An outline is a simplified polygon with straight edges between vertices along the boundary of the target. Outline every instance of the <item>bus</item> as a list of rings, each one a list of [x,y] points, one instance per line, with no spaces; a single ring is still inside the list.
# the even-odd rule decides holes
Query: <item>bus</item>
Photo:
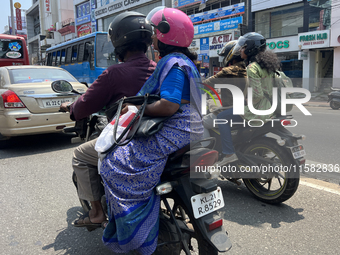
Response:
[[[28,52],[25,39],[23,37],[12,35],[0,34],[0,67],[4,66],[17,65],[29,65],[29,59]]]
[[[74,76],[79,82],[85,82],[90,86],[106,68],[114,64],[118,64],[118,60],[115,56],[114,52],[114,48],[110,40],[108,40],[107,32],[96,32],[74,39],[46,49],[46,65],[51,66],[57,66],[66,70]]]

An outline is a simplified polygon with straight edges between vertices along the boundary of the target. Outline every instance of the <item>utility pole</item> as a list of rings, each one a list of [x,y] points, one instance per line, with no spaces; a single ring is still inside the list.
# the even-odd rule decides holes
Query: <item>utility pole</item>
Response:
[[[12,30],[11,34],[14,35],[15,35],[15,31],[14,18],[13,4],[13,0],[10,0],[10,4],[11,16],[11,20]]]

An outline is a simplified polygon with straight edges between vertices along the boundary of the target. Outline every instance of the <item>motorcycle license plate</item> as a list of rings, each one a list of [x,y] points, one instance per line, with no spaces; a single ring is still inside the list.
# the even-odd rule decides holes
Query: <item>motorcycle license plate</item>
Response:
[[[64,98],[62,99],[54,99],[42,100],[43,105],[45,108],[58,107],[63,103],[66,102],[71,102],[73,101],[72,98]]]
[[[197,219],[224,207],[224,201],[221,188],[217,187],[218,188],[214,191],[209,193],[204,193],[196,195],[191,197],[191,202],[194,214],[194,217]]]
[[[295,159],[300,158],[306,155],[306,153],[302,145],[297,145],[299,146],[292,147],[291,150],[292,154],[294,158]]]

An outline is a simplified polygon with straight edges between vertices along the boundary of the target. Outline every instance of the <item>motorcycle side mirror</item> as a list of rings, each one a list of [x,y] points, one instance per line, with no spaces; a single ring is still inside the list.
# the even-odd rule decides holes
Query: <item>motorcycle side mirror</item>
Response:
[[[81,94],[72,88],[74,87],[67,81],[65,80],[58,80],[53,82],[52,82],[51,86],[53,91],[57,93],[68,93],[72,92],[77,94]]]
[[[52,82],[51,86],[53,91],[57,93],[67,93],[72,92],[73,88],[73,87],[68,81],[64,80],[58,80],[53,82]]]

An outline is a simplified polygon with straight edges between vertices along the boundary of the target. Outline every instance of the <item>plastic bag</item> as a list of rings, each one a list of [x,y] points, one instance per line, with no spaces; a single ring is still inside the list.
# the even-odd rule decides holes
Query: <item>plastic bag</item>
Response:
[[[103,152],[109,149],[113,144],[113,132],[115,120],[115,118],[113,118],[113,119],[104,129],[99,136],[95,146],[95,150],[99,153],[99,155]],[[119,120],[117,129],[116,138],[118,138],[122,133],[137,113],[138,109],[134,106],[129,105],[128,107],[128,111],[124,114],[119,117]],[[121,141],[122,142],[125,140],[129,132],[129,130],[124,136]]]

